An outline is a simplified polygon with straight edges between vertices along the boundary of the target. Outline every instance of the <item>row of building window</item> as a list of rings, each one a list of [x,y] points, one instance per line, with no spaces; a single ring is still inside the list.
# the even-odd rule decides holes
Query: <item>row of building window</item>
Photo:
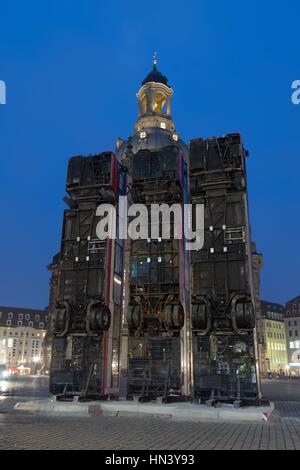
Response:
[[[289,342],[289,345],[290,349],[299,349],[300,347],[300,341],[296,341],[292,342],[293,341]]]
[[[284,351],[286,350],[286,346],[284,344],[276,343],[268,343],[267,346],[269,350],[273,350]]]
[[[293,330],[289,330],[289,337],[292,337],[293,335]],[[294,336],[297,337],[298,337],[298,330],[294,330]]]
[[[280,358],[276,357],[275,358],[271,358],[269,359],[270,365],[280,365],[284,366],[285,365],[285,361],[284,358]]]
[[[267,318],[279,321],[282,321],[283,317],[283,314],[276,312],[267,311]]]
[[[8,333],[11,337],[13,335],[18,336],[18,332],[16,330],[14,333],[11,331],[8,332]],[[20,336],[24,336],[24,332],[22,330],[20,333]],[[7,331],[4,331],[3,334],[5,337],[7,334]],[[26,332],[25,336],[30,336],[29,332]],[[34,332],[33,334],[32,332],[31,336],[35,336]],[[39,333],[36,334],[39,336]]]
[[[274,332],[275,333],[269,332],[267,332],[267,337],[271,338],[284,339],[285,337],[286,336],[282,333],[278,333]]]
[[[35,357],[38,356],[38,352],[36,351],[31,351],[31,357]],[[16,355],[16,350],[12,350],[12,352],[10,355],[9,353],[9,357],[13,356],[14,358]],[[22,351],[19,351],[18,354],[19,356],[22,355]],[[27,351],[24,351],[24,356],[26,356],[27,355]]]
[[[25,316],[25,320],[27,320],[27,321],[31,319],[31,315],[29,314],[25,314],[25,315],[22,313],[20,313],[15,315],[18,315],[18,320],[23,320]],[[7,315],[7,317],[10,321],[11,320],[14,318],[14,314],[13,312],[9,312]],[[34,318],[36,322],[37,321],[40,321],[40,315],[36,314]],[[2,319],[3,312],[0,312],[0,319]],[[46,315],[45,320],[47,323],[48,318]]]
[[[19,339],[8,338],[6,342],[6,339],[2,339],[2,345],[4,346],[7,344],[8,347],[13,347],[14,349],[17,345],[17,340]],[[39,347],[40,341],[38,340],[32,339],[31,342],[31,346],[33,349]],[[23,340],[20,340],[18,344],[23,345]],[[26,339],[25,344],[25,346],[28,346],[28,342]]]
[[[297,306],[297,304],[292,304],[292,310],[288,309],[286,312],[287,315],[291,315],[292,312],[292,315],[296,315],[297,313],[297,309],[298,309],[298,314],[300,311],[300,303],[298,303],[298,307]]]
[[[283,324],[273,323],[267,322],[266,325],[268,328],[272,328],[272,325],[274,329],[283,329],[284,325],[283,327]]]
[[[24,321],[20,320],[17,323],[18,328],[23,326],[23,322]],[[6,326],[11,326],[11,319],[10,319],[6,321]],[[44,328],[44,322],[40,322],[39,324],[39,328]],[[33,322],[31,321],[28,322],[28,327],[32,327],[33,329]]]
[[[293,324],[294,322],[294,326],[298,326],[298,324],[297,320],[294,320]],[[292,322],[290,321],[288,321],[288,326],[292,326]]]

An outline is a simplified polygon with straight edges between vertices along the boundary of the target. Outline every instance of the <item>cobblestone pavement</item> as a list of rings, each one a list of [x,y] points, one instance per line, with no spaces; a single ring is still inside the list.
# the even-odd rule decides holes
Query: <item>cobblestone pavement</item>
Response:
[[[235,449],[271,450],[275,449],[300,450],[300,405],[281,401],[272,421],[265,423],[193,422],[173,421],[161,418],[121,417],[109,417],[97,416],[86,418],[41,417],[43,416],[9,413],[0,414],[0,449],[82,449],[131,450],[139,449],[162,450]]]
[[[271,380],[262,380],[261,387],[262,385],[262,390],[264,397],[272,401],[282,401],[280,400],[289,401],[300,401],[300,379],[289,379],[291,380],[283,379],[280,380],[276,379]]]
[[[277,414],[283,418],[288,417],[300,418],[300,402],[298,401],[289,401],[291,402],[285,401],[281,401],[277,402],[276,400],[275,404],[275,408],[277,412]]]

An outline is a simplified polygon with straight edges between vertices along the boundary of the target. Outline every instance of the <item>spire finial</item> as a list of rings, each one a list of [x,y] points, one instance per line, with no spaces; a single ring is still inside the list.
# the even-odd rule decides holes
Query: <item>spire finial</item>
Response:
[[[153,68],[155,68],[157,64],[157,53],[155,50],[153,57]]]

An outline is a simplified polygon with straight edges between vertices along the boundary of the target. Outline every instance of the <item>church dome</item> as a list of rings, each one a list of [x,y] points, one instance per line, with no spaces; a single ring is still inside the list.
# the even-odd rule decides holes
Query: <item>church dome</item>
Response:
[[[161,83],[171,88],[168,84],[168,80],[167,77],[162,74],[157,68],[156,63],[154,63],[151,72],[147,75],[145,79],[143,80],[142,85],[144,85],[147,83],[152,82]]]
[[[127,140],[122,143],[116,152],[118,160],[121,161],[126,157],[126,154],[128,145],[132,146],[132,152],[137,153],[138,151],[147,149],[150,150],[154,150],[170,146],[175,146],[181,149],[183,153],[185,161],[187,158],[188,152],[188,148],[186,144],[179,138],[175,142],[172,135],[169,131],[161,129],[157,127],[149,128],[145,131],[146,136],[141,139],[141,133],[136,133]]]

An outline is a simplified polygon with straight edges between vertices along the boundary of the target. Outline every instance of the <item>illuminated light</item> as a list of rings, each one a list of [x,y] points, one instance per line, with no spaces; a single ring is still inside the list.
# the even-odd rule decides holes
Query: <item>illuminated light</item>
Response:
[[[34,357],[33,358],[33,362],[35,362],[35,363],[39,362],[40,358],[36,356]]]
[[[90,257],[88,256],[86,256],[86,261],[89,261],[90,259]]]
[[[160,257],[158,257],[158,263],[161,263],[162,262],[162,258]]]
[[[75,262],[78,262],[79,261],[79,257],[75,257]]]
[[[226,230],[226,225],[222,225],[222,229],[225,230]]]
[[[151,258],[149,256],[147,259],[147,263],[150,263],[151,262]]]
[[[228,251],[228,248],[227,247],[223,247],[223,251],[226,252]]]
[[[114,277],[114,282],[115,282],[119,285],[121,285],[121,280],[119,279],[115,276]]]
[[[161,121],[160,126],[162,129],[166,129],[166,125],[163,121],[162,123]]]
[[[77,237],[76,241],[77,239],[78,243],[80,241],[80,237]]]
[[[209,231],[211,231],[211,233],[214,229],[214,227],[213,226],[209,226]]]
[[[162,240],[160,236],[158,239],[158,242],[161,242]]]
[[[210,248],[210,253],[214,253],[215,252],[214,248]]]
[[[142,139],[146,138],[147,135],[145,131],[141,131],[143,132],[140,132],[140,138]]]
[[[172,136],[172,137],[174,141],[178,141],[179,137],[178,134],[174,133]]]

